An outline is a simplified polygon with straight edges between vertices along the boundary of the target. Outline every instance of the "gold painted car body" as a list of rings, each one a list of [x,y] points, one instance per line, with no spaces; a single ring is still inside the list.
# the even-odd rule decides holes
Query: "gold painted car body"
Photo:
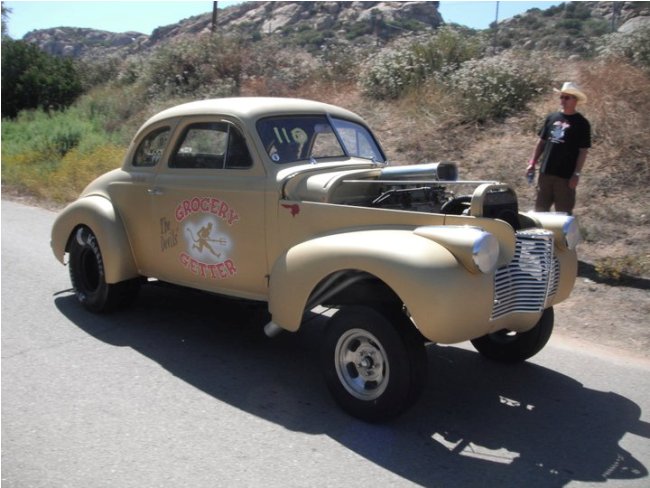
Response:
[[[526,224],[522,235],[502,219],[483,214],[490,196],[499,192],[506,196],[515,194],[505,185],[487,181],[475,185],[467,213],[447,214],[368,206],[366,196],[374,193],[381,179],[399,180],[399,171],[384,174],[383,162],[352,155],[278,164],[279,158],[260,137],[258,122],[272,117],[325,115],[366,128],[362,118],[340,107],[304,100],[271,98],[234,98],[194,102],[166,110],[148,120],[135,135],[121,167],[95,180],[58,216],[52,231],[52,249],[62,263],[75,229],[82,225],[93,230],[103,255],[106,280],[109,284],[143,276],[220,294],[268,302],[274,324],[292,332],[300,327],[305,310],[316,304],[319,293],[327,303],[342,292],[326,294],[327,284],[347,275],[373,279],[399,299],[424,337],[438,343],[457,343],[503,329],[525,332],[536,324],[544,310],[569,297],[576,276],[577,260],[575,249],[564,244],[563,221],[519,214],[517,220]],[[211,123],[243,136],[251,164],[231,167],[170,167],[195,150],[181,146],[192,128],[211,127]],[[509,277],[507,269],[517,252],[526,252],[526,234],[547,226],[543,239],[553,238],[546,256],[552,264],[543,277],[536,268],[528,273],[526,280],[544,282],[540,305],[530,309],[507,305],[504,313],[495,313],[498,302],[517,298],[519,284]],[[485,273],[474,268],[470,231],[477,228],[495,237],[499,244],[495,269]],[[153,163],[135,164],[144,145],[155,142],[158,134],[168,134],[166,141],[154,155]],[[275,132],[279,140],[303,143],[308,134]],[[497,290],[496,286],[511,287],[511,294]],[[411,177],[413,186],[422,184]]]

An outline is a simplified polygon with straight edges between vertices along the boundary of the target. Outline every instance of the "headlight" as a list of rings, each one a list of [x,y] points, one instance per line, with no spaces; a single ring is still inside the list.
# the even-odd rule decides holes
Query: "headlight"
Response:
[[[567,216],[567,219],[562,228],[565,237],[565,241],[568,249],[573,250],[581,242],[581,237],[577,220],[572,216]]]
[[[472,251],[472,258],[474,263],[479,270],[484,273],[490,273],[495,270],[499,254],[499,243],[495,236],[487,232],[480,231],[480,235],[475,240]]]
[[[570,250],[574,250],[581,240],[579,228],[577,219],[573,216],[569,216],[563,213],[541,212],[528,212],[527,215],[537,222],[538,225],[546,229],[551,230],[555,233],[555,237],[557,244],[560,248],[567,248]]]
[[[432,240],[442,245],[448,250],[471,272],[476,273],[481,272],[486,274],[491,273],[496,269],[500,252],[500,246],[497,238],[492,234],[476,227],[464,226],[424,226],[415,229],[414,233]]]

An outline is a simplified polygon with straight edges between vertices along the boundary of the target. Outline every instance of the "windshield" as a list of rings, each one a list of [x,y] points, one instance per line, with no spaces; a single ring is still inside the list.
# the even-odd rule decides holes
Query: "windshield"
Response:
[[[385,161],[383,154],[371,133],[367,128],[359,124],[342,119],[330,118],[324,115],[314,115],[312,116],[287,116],[266,118],[257,122],[257,129],[266,150],[271,160],[278,164],[285,164],[298,161],[325,158],[358,157],[381,162]]]

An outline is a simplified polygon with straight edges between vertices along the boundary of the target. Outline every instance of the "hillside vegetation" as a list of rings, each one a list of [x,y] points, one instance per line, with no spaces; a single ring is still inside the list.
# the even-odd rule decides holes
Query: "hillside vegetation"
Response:
[[[251,25],[238,21],[238,28],[212,34],[204,28],[171,37],[152,48],[117,57],[110,56],[79,59],[76,66],[86,92],[64,111],[21,111],[16,118],[2,122],[2,181],[4,194],[25,195],[59,205],[73,199],[96,176],[120,165],[131,136],[150,115],[181,102],[208,97],[263,95],[309,98],[343,106],[361,114],[373,128],[394,165],[443,160],[457,162],[463,179],[501,179],[516,188],[523,210],[531,209],[535,191],[525,183],[524,173],[543,117],[559,105],[552,89],[569,80],[579,83],[590,97],[588,104],[578,108],[592,122],[593,144],[580,184],[576,210],[584,239],[580,258],[593,264],[602,275],[615,280],[650,275],[650,141],[650,30],[642,25],[631,32],[611,34],[603,2],[586,2],[588,8],[572,2],[553,8],[551,12],[535,10],[482,32],[455,26],[416,25],[406,17],[396,18],[408,35],[396,35],[377,20],[382,12],[369,13],[365,24],[357,18],[346,28],[344,11],[336,10],[336,22],[317,30],[308,23],[282,27],[273,32],[244,30]],[[637,2],[632,17],[643,20],[645,2]],[[244,13],[253,19],[252,6]],[[192,26],[204,20],[190,19]]]

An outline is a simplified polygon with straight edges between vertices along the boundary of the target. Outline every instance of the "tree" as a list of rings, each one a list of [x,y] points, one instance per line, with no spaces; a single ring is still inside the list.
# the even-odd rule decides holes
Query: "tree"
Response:
[[[60,110],[70,105],[83,92],[80,78],[72,61],[68,59],[58,58],[47,54],[34,45],[21,41],[15,41],[5,37],[2,41],[2,79],[1,83],[2,117],[15,117],[23,109],[41,108],[47,111],[54,110]]]
[[[4,2],[2,2],[1,7],[1,33],[2,39],[8,38],[7,30],[8,26],[8,17],[12,10],[4,5]]]

